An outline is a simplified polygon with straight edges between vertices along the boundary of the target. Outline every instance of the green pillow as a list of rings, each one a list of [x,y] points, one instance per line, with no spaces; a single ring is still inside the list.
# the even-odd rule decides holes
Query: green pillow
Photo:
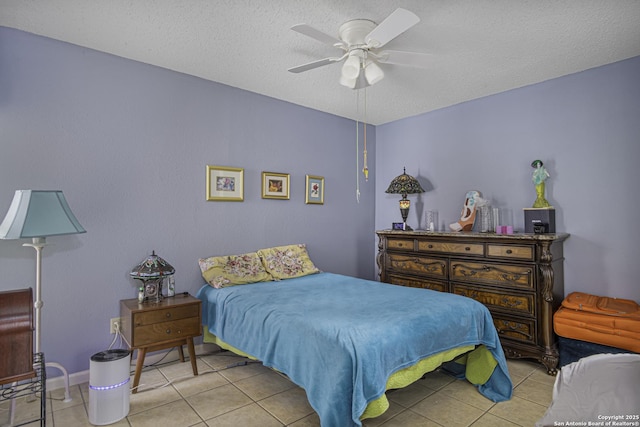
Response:
[[[257,253],[253,252],[239,255],[219,256],[211,257],[199,260],[199,264],[203,277],[209,284],[215,288],[220,288],[273,280],[272,276],[266,271]]]
[[[276,280],[292,278],[318,273],[320,271],[313,263],[310,259],[305,244],[296,244],[262,249],[257,252],[267,272]]]

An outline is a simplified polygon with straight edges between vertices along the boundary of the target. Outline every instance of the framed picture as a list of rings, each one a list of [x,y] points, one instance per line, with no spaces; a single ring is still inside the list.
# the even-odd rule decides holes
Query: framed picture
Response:
[[[306,175],[306,195],[305,204],[324,204],[324,177],[318,176]]]
[[[206,201],[243,201],[244,195],[244,169],[239,168],[216,166],[207,165],[206,169],[207,173],[206,188]]]
[[[262,172],[262,198],[279,199],[290,199],[290,178],[289,174],[269,172]]]

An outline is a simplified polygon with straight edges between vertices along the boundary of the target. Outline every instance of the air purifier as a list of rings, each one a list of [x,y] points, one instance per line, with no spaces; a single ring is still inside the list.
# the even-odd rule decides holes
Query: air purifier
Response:
[[[130,364],[129,351],[121,349],[103,351],[95,354],[90,359],[89,386],[89,422],[94,425],[106,425],[114,423],[127,416],[130,408],[130,389],[129,385],[130,375]]]

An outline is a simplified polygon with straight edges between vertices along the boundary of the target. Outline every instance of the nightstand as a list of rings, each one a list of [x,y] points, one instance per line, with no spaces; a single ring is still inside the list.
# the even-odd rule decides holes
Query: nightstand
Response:
[[[184,362],[183,345],[187,345],[194,376],[198,375],[193,338],[201,335],[201,301],[187,294],[179,294],[173,297],[167,297],[158,302],[151,302],[139,303],[137,299],[120,300],[120,315],[122,319],[122,333],[129,344],[131,351],[138,350],[138,354],[132,393],[136,393],[146,353],[177,346],[181,362]]]

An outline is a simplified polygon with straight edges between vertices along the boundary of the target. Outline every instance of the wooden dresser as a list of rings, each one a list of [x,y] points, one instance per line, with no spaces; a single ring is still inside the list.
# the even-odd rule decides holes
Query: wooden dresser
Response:
[[[466,296],[483,303],[490,310],[507,358],[533,358],[544,364],[549,374],[555,375],[559,358],[557,339],[553,331],[552,316],[564,297],[563,270],[563,242],[569,235],[564,233],[535,235],[531,234],[502,235],[490,233],[459,233],[385,230],[377,232],[379,239],[377,262],[381,281],[398,285],[424,288]]]

